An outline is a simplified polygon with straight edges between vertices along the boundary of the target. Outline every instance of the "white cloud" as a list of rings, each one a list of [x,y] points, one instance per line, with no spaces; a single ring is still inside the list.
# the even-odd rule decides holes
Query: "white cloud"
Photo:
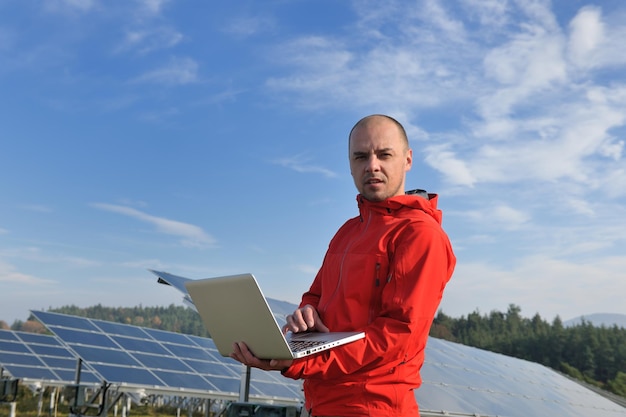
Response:
[[[141,259],[137,260],[129,261],[121,263],[121,266],[136,269],[138,268],[143,269],[155,269],[159,270],[164,267],[163,263],[157,259]]]
[[[466,35],[464,25],[461,21],[456,19],[449,15],[443,7],[441,2],[434,0],[426,0],[424,3],[424,9],[423,14],[428,16],[429,21],[435,26],[439,28],[445,35],[448,38],[454,41],[461,41],[465,39]]]
[[[455,76],[454,64],[444,64],[429,51],[422,51],[409,44],[374,43],[371,48],[361,51],[347,40],[325,38],[317,36],[296,39],[283,45],[275,51],[271,58],[294,68],[292,75],[268,78],[267,85],[270,89],[282,92],[294,93],[303,97],[302,105],[308,107],[340,107],[357,105],[362,108],[384,108],[389,113],[413,113],[417,109],[434,107],[454,97],[462,97],[469,93],[467,89],[459,88],[459,80]]]
[[[98,4],[96,0],[49,0],[42,3],[45,9],[46,10],[52,12],[71,12],[75,11],[82,12],[88,12],[96,8]]]
[[[467,210],[457,215],[469,220],[475,223],[480,224],[488,225],[488,230],[498,233],[504,230],[508,231],[519,230],[529,222],[531,217],[528,211],[524,211],[512,207],[506,203],[500,202],[490,202],[490,206],[480,210]],[[473,239],[479,239],[485,241],[494,239],[494,237],[488,237],[488,235],[482,236],[474,236]]]
[[[169,0],[136,0],[137,3],[139,3],[140,7],[146,11],[147,13],[155,15],[160,13],[165,4],[171,1]]]
[[[223,28],[224,32],[237,37],[246,38],[257,35],[261,33],[270,32],[274,30],[276,23],[273,18],[265,16],[251,16],[247,17],[241,17],[228,21]]]
[[[541,181],[567,180],[592,186],[602,177],[600,174],[613,164],[619,166],[623,151],[623,142],[609,134],[610,129],[623,127],[626,122],[625,101],[623,97],[626,86],[611,89],[592,87],[588,91],[582,90],[568,103],[555,108],[537,103],[537,109],[542,113],[535,118],[534,111],[529,118],[506,119],[510,126],[510,137],[503,136],[501,140],[483,144],[465,156],[470,171],[480,182],[507,182],[512,183],[530,179]],[[487,121],[478,125],[474,133],[479,138],[490,128],[492,121]],[[600,158],[601,164],[592,164],[590,158]]]
[[[571,208],[573,212],[589,217],[596,215],[594,210],[593,205],[583,198],[578,196],[571,196],[565,198],[567,207]]]
[[[551,320],[558,314],[564,320],[584,314],[598,312],[598,305],[615,306],[622,304],[620,299],[626,291],[626,281],[622,279],[626,264],[624,257],[606,257],[575,262],[538,255],[519,259],[514,267],[505,269],[492,264],[476,262],[464,262],[458,265],[453,278],[449,284],[442,305],[444,313],[456,316],[465,315],[479,307],[482,313],[487,313],[492,310],[506,311],[509,304],[513,303],[522,307],[522,316],[530,317],[539,311],[543,319]]]
[[[512,133],[511,129],[493,129],[492,124],[498,125],[515,111],[516,107],[550,88],[556,88],[566,82],[567,78],[566,66],[563,56],[563,38],[558,34],[550,33],[544,28],[533,27],[527,32],[516,35],[512,41],[497,47],[488,52],[484,59],[485,75],[498,83],[493,93],[480,97],[478,101],[478,112],[488,123],[487,128],[483,129],[482,134],[508,135]]]
[[[425,162],[433,168],[440,172],[451,184],[471,187],[476,183],[476,179],[464,161],[459,158],[447,145],[433,145],[425,148],[426,157]]]
[[[125,37],[121,45],[116,48],[116,52],[135,51],[141,54],[146,54],[158,50],[173,48],[184,40],[184,35],[172,28],[162,26],[162,27],[143,29],[130,30],[126,32]]]
[[[593,54],[604,40],[604,25],[601,19],[601,11],[599,7],[588,6],[581,9],[570,23],[570,34],[568,48],[569,56],[571,60],[575,65],[585,67],[591,67],[595,65],[595,62]]]
[[[152,83],[174,85],[183,85],[198,82],[198,63],[194,60],[190,58],[173,58],[166,66],[150,71],[134,79],[133,82],[144,83]]]
[[[547,32],[542,28],[533,28],[533,31],[515,36],[512,41],[490,51],[486,56],[484,62],[486,75],[493,77],[499,84],[516,86],[521,84],[525,88],[539,88],[544,87],[555,81],[565,81],[565,68],[562,53],[562,38],[558,35]]]
[[[169,108],[154,110],[156,111],[144,111],[139,115],[140,119],[145,121],[159,123],[172,117],[179,115],[180,113],[179,109],[175,107],[169,107]]]
[[[490,213],[491,220],[500,223],[505,230],[515,230],[519,229],[527,223],[530,219],[530,217],[527,213],[504,204],[499,204],[491,208]]]
[[[26,260],[30,263],[38,263],[57,264],[72,268],[83,268],[101,265],[100,261],[95,261],[86,258],[75,256],[69,256],[57,253],[51,253],[48,251],[42,250],[40,247],[31,246],[27,247],[19,247],[0,250],[0,256],[7,258]]]
[[[31,286],[52,284],[53,281],[46,279],[41,278],[31,275],[23,273],[17,271],[15,266],[0,260],[0,282],[5,283],[21,284]]]
[[[508,2],[505,0],[461,0],[461,2],[465,7],[466,12],[471,16],[476,16],[481,25],[487,29],[493,27],[497,29],[502,27],[510,20],[507,13],[508,9]]]
[[[290,157],[286,157],[273,160],[272,163],[288,168],[297,172],[304,173],[318,173],[324,176],[330,178],[338,176],[335,172],[323,167],[309,164],[306,158],[301,155],[297,155]]]
[[[623,12],[613,15],[603,15],[601,7],[587,6],[580,9],[578,13],[571,21],[569,27],[568,55],[576,70],[595,70],[618,65],[624,65],[626,61],[626,56],[623,52],[623,40],[626,35],[626,26]]]
[[[618,167],[608,172],[607,173],[601,184],[601,189],[606,191],[608,197],[612,198],[616,198],[626,196],[626,169],[622,167]]]
[[[558,25],[557,21],[551,8],[552,5],[550,0],[536,0],[532,1],[520,0],[515,0],[514,3],[516,7],[518,7],[523,14],[523,18],[527,19],[522,25],[530,25],[537,24],[551,31],[557,29]]]
[[[20,207],[26,210],[35,212],[46,213],[52,212],[52,210],[49,206],[38,204],[22,204]]]
[[[186,246],[195,247],[213,247],[216,243],[214,238],[208,234],[201,228],[191,224],[165,218],[154,216],[130,207],[103,203],[93,203],[92,206],[96,208],[128,216],[153,225],[158,232],[183,238],[181,242]]]

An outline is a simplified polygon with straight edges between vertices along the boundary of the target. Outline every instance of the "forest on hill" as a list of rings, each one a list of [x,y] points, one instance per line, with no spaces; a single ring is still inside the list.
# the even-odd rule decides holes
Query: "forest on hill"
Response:
[[[430,336],[542,364],[570,376],[626,398],[626,329],[618,326],[596,326],[583,319],[579,324],[565,327],[558,315],[550,324],[537,314],[530,319],[521,316],[521,308],[511,304],[506,312],[493,311],[488,314],[481,314],[477,311],[456,319],[439,312],[431,326]],[[98,305],[85,308],[67,306],[48,310],[53,312],[202,336],[208,336],[198,314],[193,309],[172,305],[165,307],[149,307],[115,308]],[[46,332],[45,328],[31,317],[26,322],[16,321],[10,328],[17,331]],[[7,324],[0,320],[0,328],[9,328]]]

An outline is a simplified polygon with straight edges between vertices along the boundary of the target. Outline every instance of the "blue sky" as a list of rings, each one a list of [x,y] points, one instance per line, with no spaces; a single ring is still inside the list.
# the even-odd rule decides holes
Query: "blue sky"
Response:
[[[193,278],[253,271],[268,297],[295,302],[310,283],[334,232],[348,218],[356,215],[355,190],[347,165],[347,133],[357,119],[370,113],[388,113],[407,127],[415,157],[406,188],[423,188],[439,194],[445,225],[458,257],[458,265],[440,308],[455,318],[473,312],[505,311],[510,303],[519,305],[524,316],[540,315],[548,320],[601,312],[626,313],[626,165],[623,146],[626,129],[626,6],[622,1],[534,0],[378,1],[285,0],[216,2],[165,0],[10,0],[0,2],[0,320],[26,320],[29,310],[69,305],[143,306],[182,304],[178,292],[156,283],[147,267]]]

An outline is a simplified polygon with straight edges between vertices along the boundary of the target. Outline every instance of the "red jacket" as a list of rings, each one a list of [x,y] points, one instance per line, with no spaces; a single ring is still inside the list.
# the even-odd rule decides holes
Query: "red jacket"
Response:
[[[405,195],[391,198],[381,202],[371,202],[357,195],[360,216],[349,220],[342,226],[331,241],[323,263],[308,292],[303,295],[301,305],[311,304],[317,309],[323,322],[333,331],[365,330],[366,335],[364,339],[306,358],[298,359],[282,374],[293,379],[304,379],[306,406],[315,416],[418,416],[418,410],[413,391],[422,384],[419,372],[424,360],[424,352],[430,327],[442,297],[444,287],[451,277],[456,261],[448,238],[441,226],[442,212],[436,208],[437,196],[431,193],[430,200],[414,195]]]

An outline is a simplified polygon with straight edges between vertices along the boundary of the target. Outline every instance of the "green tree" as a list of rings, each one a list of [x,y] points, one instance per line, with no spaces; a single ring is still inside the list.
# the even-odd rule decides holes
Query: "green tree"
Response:
[[[626,397],[626,373],[622,372],[617,372],[615,378],[607,383],[607,387],[609,388],[611,392]]]

